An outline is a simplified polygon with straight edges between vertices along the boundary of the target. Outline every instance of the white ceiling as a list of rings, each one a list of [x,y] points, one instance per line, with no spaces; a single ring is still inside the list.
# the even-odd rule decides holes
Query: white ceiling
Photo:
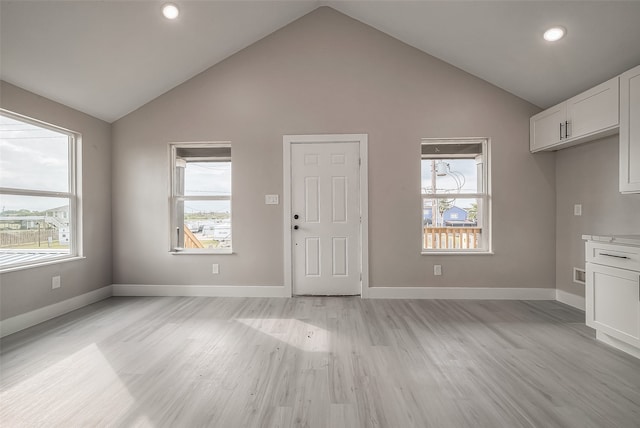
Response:
[[[167,21],[160,14],[161,1],[130,0],[126,1],[22,1],[0,0],[0,76],[3,80],[107,121],[112,122],[245,47],[320,6],[327,5],[500,87],[541,107],[547,107],[608,79],[640,63],[640,0],[626,1],[528,1],[522,0],[500,1],[323,1],[305,0],[279,1],[263,0],[253,1],[173,0],[182,9],[178,21]],[[553,45],[543,41],[540,35],[548,26],[560,24],[569,29],[566,38]]]

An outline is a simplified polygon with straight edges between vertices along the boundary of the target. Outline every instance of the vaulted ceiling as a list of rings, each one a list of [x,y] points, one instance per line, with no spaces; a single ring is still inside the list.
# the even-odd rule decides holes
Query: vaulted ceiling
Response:
[[[252,1],[174,0],[182,12],[176,21],[167,21],[159,11],[163,2],[142,0],[114,1],[83,0],[79,1],[22,1],[0,0],[0,77],[6,81],[109,122],[116,120],[238,51],[321,6],[328,6],[460,68],[543,108],[547,107],[608,79],[640,63],[640,1],[527,1],[523,0],[501,1],[362,1],[266,0]],[[566,38],[553,44],[542,40],[543,30],[554,25],[562,25],[568,29]]]

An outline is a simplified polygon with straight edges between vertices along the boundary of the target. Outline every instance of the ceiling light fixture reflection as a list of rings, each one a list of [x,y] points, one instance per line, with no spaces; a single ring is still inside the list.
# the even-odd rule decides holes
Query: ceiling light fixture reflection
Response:
[[[164,17],[170,20],[173,20],[177,18],[179,14],[179,10],[177,6],[175,4],[171,3],[166,3],[168,4],[163,5],[162,10]]]
[[[554,42],[559,40],[565,36],[566,32],[565,28],[558,26],[550,28],[544,32],[543,37],[545,40],[550,42]]]

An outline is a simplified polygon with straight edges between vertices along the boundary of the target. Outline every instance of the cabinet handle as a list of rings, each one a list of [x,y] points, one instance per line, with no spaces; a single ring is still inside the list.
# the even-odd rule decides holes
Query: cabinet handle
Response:
[[[565,138],[569,138],[569,131],[568,133],[569,122],[567,121],[565,121]]]
[[[626,256],[615,255],[611,254],[603,253],[599,253],[599,255],[608,257],[612,257],[622,259],[630,259],[630,257]]]
[[[564,124],[560,123],[560,140],[564,139],[563,138],[563,125]]]

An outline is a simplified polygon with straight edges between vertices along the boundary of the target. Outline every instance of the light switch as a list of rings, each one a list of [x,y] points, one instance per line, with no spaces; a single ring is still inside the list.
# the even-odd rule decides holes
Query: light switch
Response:
[[[265,195],[265,204],[270,205],[278,205],[279,203],[279,195],[275,194],[276,195]]]
[[[219,274],[219,264],[212,264],[212,274]]]
[[[580,204],[575,204],[574,207],[574,216],[581,216],[582,214],[582,205]]]

